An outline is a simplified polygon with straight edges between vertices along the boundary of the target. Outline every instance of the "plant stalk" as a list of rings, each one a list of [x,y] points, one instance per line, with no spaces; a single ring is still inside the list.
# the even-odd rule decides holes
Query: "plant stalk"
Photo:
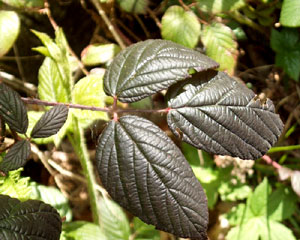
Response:
[[[74,116],[73,123],[73,134],[69,133],[67,134],[68,138],[72,145],[76,153],[79,158],[83,171],[83,173],[87,181],[88,195],[89,193],[92,214],[94,223],[100,226],[100,214],[99,197],[100,197],[96,187],[97,185],[94,169],[93,163],[92,163],[88,153],[88,150],[85,141],[83,129],[80,126],[77,118],[75,117]]]

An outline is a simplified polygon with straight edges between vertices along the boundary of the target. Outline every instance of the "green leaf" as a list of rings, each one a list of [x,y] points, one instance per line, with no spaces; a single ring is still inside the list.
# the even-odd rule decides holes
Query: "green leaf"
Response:
[[[76,83],[72,92],[74,103],[88,106],[101,107],[101,108],[105,107],[105,103],[106,95],[103,90],[103,77],[95,74],[91,74],[88,76],[83,78]],[[71,112],[78,118],[81,125],[85,127],[91,124],[94,120],[98,119],[109,120],[106,112],[86,110],[72,109]]]
[[[203,11],[215,14],[223,12],[229,12],[237,10],[241,8],[246,4],[244,0],[197,0],[199,8]]]
[[[41,100],[56,102],[64,102],[64,103],[68,102],[68,98],[67,95],[68,95],[67,90],[64,85],[64,82],[59,72],[57,65],[54,60],[48,57],[46,57],[42,65],[39,70],[38,78],[39,82],[38,89],[39,96]]]
[[[4,195],[0,195],[0,239],[35,239],[54,240],[58,240],[60,235],[62,222],[59,215],[55,209],[49,205],[37,200],[28,200],[24,202],[20,202],[18,199],[12,198]]]
[[[30,196],[32,189],[30,185],[29,187],[29,182],[30,178],[28,177],[21,177],[21,171],[24,169],[20,168],[18,170],[10,171],[8,172],[7,176],[0,176],[0,194],[5,195],[7,195],[13,198],[17,198],[22,201],[27,200]]]
[[[284,186],[282,186],[274,191],[269,197],[268,200],[268,217],[273,220],[280,221],[290,218],[297,208],[297,203],[298,197],[294,193],[291,188]]]
[[[107,95],[118,97],[118,100],[125,102],[133,102],[142,99],[168,87],[177,82],[183,80],[189,76],[189,70],[192,68],[198,71],[203,71],[212,68],[218,67],[218,64],[206,56],[200,53],[167,40],[149,40],[137,43],[132,45],[121,52],[116,56],[106,72],[104,78],[104,89]]]
[[[52,108],[48,111],[44,113],[37,123],[35,125],[31,133],[31,137],[36,138],[45,138],[53,135],[57,133],[62,127],[65,123],[67,119],[68,115],[68,107],[64,105],[57,105]]]
[[[100,227],[97,225],[89,222],[83,221],[76,221],[68,223],[63,223],[63,236],[64,236],[66,240],[109,240],[104,234]]]
[[[267,226],[266,220],[265,218],[261,220],[263,222],[265,226],[263,227],[261,227],[260,234],[261,240],[285,240],[296,240],[296,238],[293,234],[292,230],[288,228],[282,224],[278,222],[274,221],[269,221],[269,226]],[[249,228],[247,232],[248,234],[249,230]],[[267,230],[270,229],[270,231]]]
[[[26,107],[24,103],[21,99],[18,93],[5,85],[6,84],[0,83],[0,115],[4,121],[8,124],[11,129],[17,132],[21,133],[25,133],[28,127],[28,120],[27,111]]]
[[[170,109],[167,116],[168,125],[175,136],[199,149],[202,149],[213,154],[228,155],[245,159],[257,159],[265,154],[277,140],[281,133],[283,125],[279,117],[274,111],[274,104],[268,99],[263,105],[260,100],[255,98],[254,92],[238,81],[222,72],[218,72],[213,70],[194,74],[193,78],[178,84],[178,86],[181,90],[176,91],[177,85],[171,86],[175,91],[181,93],[169,100],[168,105]]]
[[[271,188],[269,184],[268,185],[268,180],[267,178],[263,178],[265,179],[256,187],[254,192],[252,196],[251,197],[250,204],[250,208],[254,215],[257,216],[266,216],[267,214],[267,206],[269,195],[271,192]]]
[[[227,182],[221,182],[221,185],[218,190],[219,193],[222,201],[235,201],[245,199],[248,197],[252,190],[251,190],[250,186],[244,184],[238,183],[234,185],[229,181],[225,181]]]
[[[199,40],[201,26],[197,17],[192,11],[185,11],[182,7],[178,6],[170,6],[162,17],[162,25],[161,32],[163,39],[170,40],[174,42],[178,43],[190,48],[194,48],[197,44]]]
[[[10,148],[0,164],[0,170],[6,173],[8,173],[8,171],[15,170],[25,165],[27,158],[28,158],[31,151],[30,146],[30,142],[26,140],[21,140],[16,143]]]
[[[0,57],[6,54],[13,45],[19,34],[20,28],[20,20],[17,14],[13,11],[7,11],[1,10],[0,13]]]
[[[242,229],[240,226],[235,227],[230,230],[226,236],[226,239],[231,240],[257,240],[259,239],[260,227],[259,220],[255,218],[251,218],[253,219],[249,219],[246,223],[242,225]]]
[[[282,67],[285,72],[293,79],[298,82],[300,74],[300,47],[299,34],[297,29],[291,29],[285,28],[280,32],[272,28],[271,36],[271,40],[270,44],[272,48],[276,53],[275,64],[278,66]]]
[[[299,15],[300,9],[300,1],[298,0],[284,0],[283,3],[281,10],[280,17],[280,22],[283,26],[290,27],[300,27],[300,13]]]
[[[66,122],[63,126],[58,132],[58,133],[49,137],[45,138],[39,138],[41,139],[36,138],[30,139],[34,142],[38,144],[46,144],[52,142],[56,143],[55,144],[55,146],[59,146],[60,143],[63,138],[66,134],[67,130],[71,127],[72,123],[72,114],[69,114]],[[37,123],[44,113],[45,112],[29,111],[28,114],[29,120],[29,124],[27,132],[28,137],[29,136],[32,130],[36,123]]]
[[[33,181],[30,185],[32,190],[30,196],[31,199],[39,200],[44,202],[50,205],[56,209],[62,218],[65,218],[65,221],[71,221],[72,219],[72,211],[69,205],[68,200],[57,188],[53,187],[40,185],[34,182]]]
[[[225,218],[228,219],[229,223],[234,226],[238,225],[242,225],[244,223],[248,222],[250,219],[255,217],[250,209],[249,204],[239,203],[241,204],[239,204],[231,209],[229,213],[225,214]],[[251,195],[250,193],[249,198]]]
[[[44,0],[1,0],[1,1],[8,5],[15,7],[22,8],[40,8],[44,7]]]
[[[130,12],[138,14],[142,14],[146,13],[147,7],[149,3],[148,4],[148,0],[118,0],[118,2],[123,10],[127,12]]]
[[[208,220],[208,215],[206,198],[202,188],[199,182],[194,175],[190,166],[178,148],[161,129],[148,120],[143,118],[131,115],[122,116],[118,121],[110,121],[108,125],[103,131],[99,138],[96,153],[96,161],[101,180],[111,197],[122,206],[147,223],[155,225],[157,229],[169,232],[181,237],[201,238],[205,239]]]
[[[119,46],[115,44],[101,44],[103,45],[96,44],[92,44],[94,45],[90,45],[83,50],[81,54],[81,59],[84,64],[88,66],[92,66],[102,64],[107,62],[113,59],[114,56],[121,50]]]
[[[137,237],[133,238],[136,240],[158,240],[162,239],[160,237],[159,230],[158,232],[155,228],[155,226],[147,224],[141,221],[139,218],[135,217],[133,220],[134,232],[133,234]]]
[[[231,75],[233,74],[236,65],[237,55],[238,54],[237,49],[237,43],[235,40],[233,31],[225,25],[221,23],[214,23],[209,25],[205,25],[203,30],[201,34],[201,39],[203,43],[206,48],[206,54],[220,64],[220,70],[225,70]]]
[[[100,218],[101,228],[107,238],[110,240],[129,239],[130,233],[130,229],[128,220],[122,209],[114,202],[110,200],[105,198],[104,200],[103,197],[100,201]]]

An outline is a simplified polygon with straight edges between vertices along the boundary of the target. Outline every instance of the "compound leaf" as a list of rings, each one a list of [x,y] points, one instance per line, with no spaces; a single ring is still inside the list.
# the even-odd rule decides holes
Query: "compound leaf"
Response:
[[[48,111],[44,113],[40,119],[36,124],[33,129],[31,133],[31,137],[36,138],[45,138],[51,136],[55,134],[59,131],[66,121],[68,116],[68,107],[64,105],[57,105],[52,108]]]
[[[181,237],[188,237],[206,239],[206,232],[208,221],[207,201],[203,190],[199,182],[194,175],[191,168],[178,148],[167,136],[163,131],[151,122],[143,118],[128,115],[120,118],[119,121],[111,121],[104,130],[99,138],[96,154],[97,165],[103,185],[105,186],[112,198],[122,206],[149,224],[155,225],[157,229],[169,232]]]
[[[14,144],[9,150],[3,159],[3,160],[0,164],[0,168],[3,172],[7,173],[8,171],[15,170],[23,166],[26,162],[31,150],[30,146],[30,142],[26,140],[21,140]]]
[[[11,129],[17,132],[21,133],[25,133],[28,127],[28,121],[27,110],[25,106],[17,92],[8,87],[4,84],[0,83],[0,114],[5,122],[8,124]]]
[[[10,49],[13,45],[19,34],[20,28],[20,20],[16,12],[12,11],[5,11],[1,10],[0,13],[0,43],[1,41],[0,50],[0,57],[6,54]]]
[[[193,68],[197,71],[203,71],[207,69],[218,67],[218,64],[206,56],[200,53],[167,40],[148,40],[146,41],[137,43],[127,48],[116,56],[106,72],[104,79],[104,91],[110,96],[118,97],[119,100],[123,102],[134,102],[153,94],[170,86],[175,83],[188,77],[189,76],[188,71]]]
[[[36,239],[55,240],[59,239],[60,234],[61,230],[61,220],[59,215],[55,209],[49,205],[37,200],[30,200],[23,202],[21,202],[17,199],[4,195],[0,195],[0,239]]]
[[[162,18],[162,27],[161,32],[163,39],[170,40],[183,45],[190,48],[194,48],[197,44],[199,40],[200,32],[201,27],[197,17],[192,11],[185,11],[182,7],[178,6],[171,6],[167,10]]]
[[[173,90],[180,94],[170,99],[168,104],[171,109],[168,114],[168,124],[174,134],[178,137],[182,137],[182,140],[196,147],[211,153],[222,155],[229,155],[243,159],[257,159],[266,153],[277,140],[282,131],[283,125],[279,117],[274,111],[274,104],[268,99],[264,102],[256,98],[254,93],[243,84],[223,73],[211,70],[205,72],[196,74],[180,91],[174,85]]]

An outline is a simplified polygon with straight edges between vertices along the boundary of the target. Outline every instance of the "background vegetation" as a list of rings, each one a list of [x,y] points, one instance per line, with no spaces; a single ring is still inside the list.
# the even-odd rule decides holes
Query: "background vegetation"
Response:
[[[56,1],[30,0],[1,0],[0,8],[0,80],[19,92],[24,97],[38,97],[43,100],[75,103],[101,107],[112,104],[112,100],[103,93],[102,78],[108,64],[118,52],[133,43],[152,38],[163,38],[203,52],[220,64],[220,70],[240,79],[263,99],[271,98],[285,125],[283,133],[275,147],[259,160],[244,160],[223,156],[213,156],[177,141],[206,192],[210,211],[209,238],[234,240],[259,239],[291,240],[300,238],[300,214],[299,207],[300,185],[300,88],[299,84],[300,66],[300,0],[169,0],[162,1],[140,0],[60,0]],[[176,239],[172,236],[158,231],[125,212],[108,198],[93,171],[96,139],[109,116],[105,113],[72,110],[73,114],[58,134],[53,137],[37,140],[31,147],[32,152],[24,168],[0,175],[0,193],[23,200],[38,199],[50,204],[57,209],[64,220],[61,239],[138,239]],[[165,106],[164,92],[129,105],[119,103],[120,107],[155,108]],[[34,105],[29,105],[29,133],[45,109]],[[13,135],[5,138],[0,133],[0,162],[5,154],[6,148],[12,143]],[[169,134],[167,124],[162,116],[147,116]],[[73,84],[73,79],[76,83],[70,93],[64,85]]]

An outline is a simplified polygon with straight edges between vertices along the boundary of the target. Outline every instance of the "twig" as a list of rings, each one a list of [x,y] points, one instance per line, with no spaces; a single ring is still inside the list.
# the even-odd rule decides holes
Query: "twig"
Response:
[[[13,50],[15,54],[15,59],[17,64],[18,70],[20,74],[21,78],[23,82],[26,82],[24,71],[22,64],[19,58],[19,54],[18,49],[15,43],[13,46]]]
[[[150,38],[151,36],[145,25],[141,19],[137,14],[134,14],[134,16],[137,20],[144,32],[147,38]]]
[[[99,0],[91,0],[94,5],[96,8],[99,14],[102,18],[110,31],[117,42],[120,45],[121,49],[125,49],[126,47],[123,41],[115,29],[113,25],[107,16],[100,3],[99,4]]]
[[[158,28],[161,29],[162,27],[162,25],[158,18],[156,16],[154,12],[149,8],[148,7],[147,11],[152,19],[154,20]]]
[[[276,162],[271,159],[268,155],[264,155],[262,158],[267,164],[272,165],[275,169],[279,170],[282,166]]]

